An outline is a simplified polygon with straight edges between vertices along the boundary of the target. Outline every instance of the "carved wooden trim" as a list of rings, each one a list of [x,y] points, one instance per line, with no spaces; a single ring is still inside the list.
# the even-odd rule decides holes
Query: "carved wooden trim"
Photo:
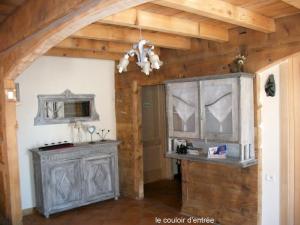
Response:
[[[38,95],[38,110],[37,115],[34,119],[34,125],[58,124],[80,121],[92,121],[99,120],[99,116],[95,108],[95,95],[93,94],[78,94],[78,95],[73,93],[69,90],[67,88],[62,94],[54,95]],[[45,116],[45,111],[44,106],[47,101],[62,102],[69,102],[84,101],[88,101],[90,104],[90,116],[88,117],[77,117],[65,118],[51,119],[47,119]]]

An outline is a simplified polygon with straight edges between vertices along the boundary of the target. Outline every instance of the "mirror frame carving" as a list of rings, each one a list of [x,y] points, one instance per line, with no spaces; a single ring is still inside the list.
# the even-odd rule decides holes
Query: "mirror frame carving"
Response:
[[[39,125],[58,124],[62,124],[73,123],[77,121],[83,121],[81,122],[90,121],[94,121],[99,120],[99,116],[95,108],[95,95],[93,94],[75,94],[71,92],[71,91],[67,89],[62,94],[52,95],[39,95],[37,96],[38,100],[38,110],[37,115],[34,119],[34,126]],[[44,108],[45,102],[48,102],[46,101],[68,102],[85,101],[89,101],[90,103],[90,116],[88,117],[76,117],[66,118],[52,119],[46,118],[46,112]]]

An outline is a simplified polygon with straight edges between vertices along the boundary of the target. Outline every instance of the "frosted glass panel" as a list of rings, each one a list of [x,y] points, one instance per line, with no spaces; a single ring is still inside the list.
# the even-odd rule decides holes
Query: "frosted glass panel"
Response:
[[[205,95],[204,99],[204,103],[206,116],[206,121],[207,125],[206,128],[208,132],[219,133],[232,133],[232,126],[227,124],[232,124],[232,85],[230,84],[220,84],[218,85],[204,85],[203,90]],[[224,128],[225,125],[225,130]]]
[[[178,83],[172,84],[170,91],[171,92],[172,104],[173,130],[176,132],[196,132],[196,114],[198,114],[198,88],[196,82],[186,82],[184,83]]]
[[[201,110],[202,119],[203,127],[202,125],[203,138],[211,140],[236,141],[237,136],[237,123],[238,117],[237,110],[238,112],[237,103],[237,80],[232,78],[222,79],[202,81],[200,82]]]

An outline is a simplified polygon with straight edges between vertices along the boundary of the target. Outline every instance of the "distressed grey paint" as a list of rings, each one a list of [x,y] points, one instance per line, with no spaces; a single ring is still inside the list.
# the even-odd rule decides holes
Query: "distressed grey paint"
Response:
[[[37,115],[34,119],[34,125],[38,125],[57,124],[67,123],[79,121],[92,121],[99,120],[99,116],[95,108],[95,95],[93,94],[73,94],[70,90],[66,89],[62,94],[54,95],[39,95],[37,96],[38,100],[38,110]],[[44,106],[47,101],[60,102],[68,102],[85,101],[89,101],[90,103],[90,117],[80,117],[66,118],[52,119],[46,118],[46,111],[44,107]]]
[[[255,158],[254,141],[254,110],[253,87],[253,75],[246,73],[233,73],[221,75],[204,76],[180,79],[166,81],[165,84],[169,87],[171,87],[173,83],[192,82],[199,82],[199,118],[201,118],[199,122],[199,131],[200,137],[182,132],[178,135],[174,132],[172,122],[173,120],[169,103],[167,106],[168,126],[169,137],[176,138],[176,137],[189,139],[195,146],[202,147],[207,153],[208,147],[210,147],[222,144],[227,144],[229,160],[218,160],[204,159],[207,157],[205,156],[198,157],[193,155],[181,156],[175,153],[173,154],[167,154],[168,157],[176,158],[183,159],[195,159],[195,161],[210,162],[216,161],[219,163],[224,163],[238,165],[244,167],[250,166],[258,162]],[[203,100],[201,96],[201,84],[207,80],[213,81],[228,80],[230,78],[238,83],[233,85],[233,86],[237,85],[235,93],[232,93],[235,95],[232,109],[235,116],[232,119],[232,125],[235,132],[231,134],[218,134],[211,135],[204,132],[204,127],[210,125],[206,123],[205,115],[203,112]],[[250,147],[250,158],[245,161],[242,157],[242,152],[246,147]],[[167,102],[171,101],[168,93],[169,89],[167,88]]]
[[[36,195],[36,206],[39,211],[47,217],[51,214],[96,202],[112,198],[118,199],[119,195],[118,155],[117,150],[118,141],[106,141],[93,144],[84,143],[73,146],[75,147],[46,151],[40,151],[37,149],[30,149],[33,155],[34,175]]]

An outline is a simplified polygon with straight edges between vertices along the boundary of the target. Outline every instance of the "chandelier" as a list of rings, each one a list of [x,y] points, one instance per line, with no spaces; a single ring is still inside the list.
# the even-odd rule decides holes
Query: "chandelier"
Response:
[[[119,73],[125,72],[127,71],[127,67],[129,63],[129,57],[132,57],[136,56],[137,58],[137,65],[140,67],[142,72],[144,73],[148,76],[153,69],[159,70],[163,63],[162,60],[161,62],[158,55],[154,53],[154,45],[149,41],[140,38],[140,40],[138,43],[134,44],[132,49],[125,53],[123,58],[120,60],[118,65],[117,66]]]

